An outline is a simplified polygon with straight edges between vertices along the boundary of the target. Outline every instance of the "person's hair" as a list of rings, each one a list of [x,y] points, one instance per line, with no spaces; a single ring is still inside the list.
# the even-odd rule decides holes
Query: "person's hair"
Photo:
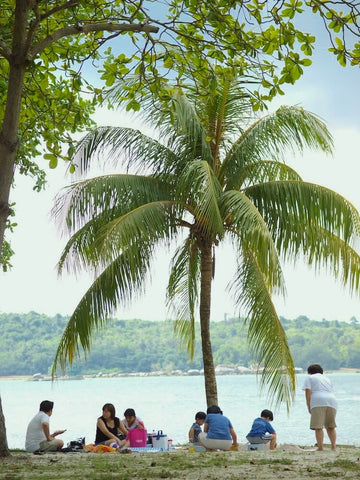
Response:
[[[40,402],[40,406],[39,410],[46,413],[52,410],[53,410],[54,402],[47,400]]]
[[[323,374],[323,368],[318,364],[312,364],[308,367],[307,371],[310,375],[318,373]]]
[[[222,414],[222,412],[219,406],[215,405],[214,405],[207,407],[207,413],[210,414],[210,413],[217,414]]]
[[[273,415],[272,411],[268,410],[269,409],[265,409],[261,412],[260,416],[264,418],[269,418],[270,421],[273,421]]]
[[[111,415],[111,417],[112,421],[115,417],[115,409],[114,405],[110,403],[103,404],[102,411],[107,410],[109,411]]]
[[[124,413],[124,417],[132,417],[132,416],[136,417],[136,414],[134,409],[133,408],[130,408],[126,409]]]
[[[195,416],[195,420],[200,419],[205,419],[206,417],[206,413],[202,411],[198,411],[200,412],[197,412]]]

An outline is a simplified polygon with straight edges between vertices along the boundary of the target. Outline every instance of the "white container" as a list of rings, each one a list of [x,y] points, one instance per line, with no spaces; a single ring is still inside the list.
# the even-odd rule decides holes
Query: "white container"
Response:
[[[168,450],[168,442],[167,435],[163,433],[162,429],[161,431],[160,429],[157,433],[153,432],[152,437],[152,444],[153,448],[156,448],[162,450]]]

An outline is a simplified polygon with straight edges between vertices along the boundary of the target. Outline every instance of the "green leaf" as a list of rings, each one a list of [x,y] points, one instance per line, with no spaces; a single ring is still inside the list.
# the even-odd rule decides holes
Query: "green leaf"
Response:
[[[55,169],[57,167],[58,163],[58,157],[54,155],[52,155],[52,157],[49,162],[49,166],[51,169]]]

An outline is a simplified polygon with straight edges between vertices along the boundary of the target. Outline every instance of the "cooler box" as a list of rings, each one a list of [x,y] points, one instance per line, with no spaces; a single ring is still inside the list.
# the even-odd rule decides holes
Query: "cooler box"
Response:
[[[156,448],[162,450],[168,450],[168,442],[167,435],[162,432],[164,431],[160,430],[156,433],[154,432],[152,435],[152,442],[153,448]]]

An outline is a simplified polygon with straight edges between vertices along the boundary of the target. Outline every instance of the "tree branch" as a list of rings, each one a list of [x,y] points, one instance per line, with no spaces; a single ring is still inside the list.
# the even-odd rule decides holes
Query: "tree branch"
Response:
[[[126,31],[150,33],[158,33],[159,27],[141,23],[137,24],[133,23],[123,23],[119,24],[107,23],[97,23],[99,24],[77,25],[71,26],[59,29],[31,48],[29,52],[28,59],[30,60],[35,57],[47,47],[62,38],[80,34],[86,34],[92,32],[97,32],[101,31],[108,32],[122,32]]]
[[[80,0],[71,0],[61,5],[58,5],[53,8],[49,10],[45,13],[40,16],[40,19],[41,21],[47,18],[60,11],[69,9],[69,8],[77,6],[80,2]]]
[[[6,60],[10,61],[11,54],[11,50],[9,48],[6,43],[1,40],[0,41],[0,56],[3,56]]]

